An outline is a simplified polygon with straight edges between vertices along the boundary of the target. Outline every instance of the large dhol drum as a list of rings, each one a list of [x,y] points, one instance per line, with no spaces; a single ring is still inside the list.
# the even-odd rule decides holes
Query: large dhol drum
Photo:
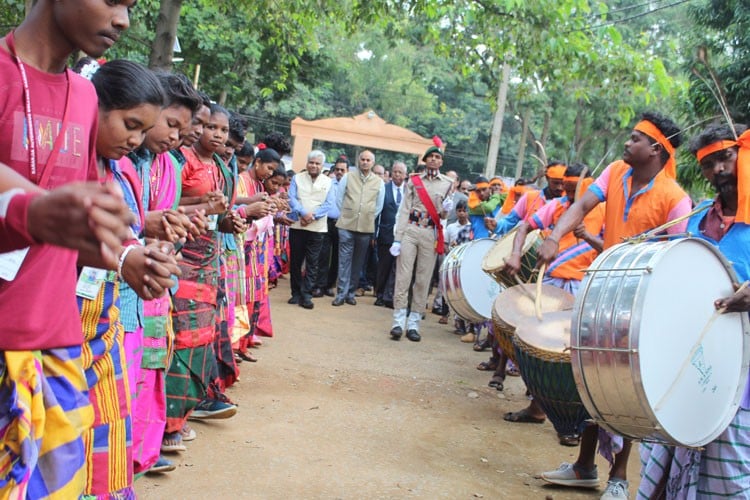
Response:
[[[500,347],[513,362],[517,362],[513,344],[513,337],[517,326],[529,318],[535,316],[535,307],[536,285],[530,284],[509,287],[495,299],[492,310],[492,317],[494,333]],[[540,305],[542,313],[567,310],[572,310],[575,299],[573,295],[559,288],[549,285],[542,285]]]
[[[513,337],[513,342],[520,372],[529,391],[542,408],[559,434],[564,435],[579,434],[585,420],[590,418],[581,401],[571,367],[571,356],[569,351],[570,329],[573,310],[544,313],[540,322],[534,315],[519,324]]]
[[[593,418],[608,430],[629,438],[698,448],[712,441],[726,428],[736,413],[748,375],[749,341],[747,313],[716,314],[713,304],[716,299],[732,295],[736,276],[729,263],[714,247],[701,240],[689,238],[668,242],[627,243],[615,246],[602,253],[591,265],[577,295],[571,330],[572,367],[582,401]]]
[[[543,243],[543,239],[539,230],[530,231],[527,235],[522,249],[521,266],[516,278],[503,270],[507,258],[511,255],[513,248],[513,243],[517,230],[513,230],[497,241],[490,251],[486,253],[482,261],[482,269],[500,284],[507,288],[518,284],[518,280],[527,284],[536,274],[535,267],[537,262],[539,249]]]
[[[490,277],[482,271],[480,264],[487,251],[496,243],[488,238],[471,241],[453,248],[444,259],[440,268],[440,281],[443,287],[443,296],[454,311],[465,320],[478,323],[490,320],[492,305],[498,294],[502,291],[502,287]]]

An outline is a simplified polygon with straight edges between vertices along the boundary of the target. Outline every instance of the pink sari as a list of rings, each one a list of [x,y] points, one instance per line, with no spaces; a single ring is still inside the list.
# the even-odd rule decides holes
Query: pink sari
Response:
[[[163,297],[143,302],[143,335],[138,337],[140,344],[131,346],[131,353],[138,362],[135,366],[135,373],[131,375],[131,380],[136,380],[133,385],[132,426],[134,472],[138,473],[147,471],[159,458],[162,439],[166,423],[166,408],[165,375],[171,361],[174,339],[174,333],[172,325],[172,303],[170,294]],[[144,186],[144,201],[148,203],[147,211],[173,209],[177,207],[181,189],[179,181],[178,168],[169,153],[158,154],[149,168],[142,168],[140,172],[143,181],[149,181]]]

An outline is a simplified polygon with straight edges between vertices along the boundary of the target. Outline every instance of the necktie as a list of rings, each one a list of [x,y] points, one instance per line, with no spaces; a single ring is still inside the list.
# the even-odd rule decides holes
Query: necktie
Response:
[[[401,188],[399,187],[397,187],[397,200],[396,198],[397,205],[400,205],[402,199]]]

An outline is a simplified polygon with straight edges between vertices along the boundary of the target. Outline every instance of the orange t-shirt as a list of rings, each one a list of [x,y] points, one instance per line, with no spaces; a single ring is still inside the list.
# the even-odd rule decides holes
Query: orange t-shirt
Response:
[[[667,222],[690,212],[692,204],[689,197],[674,179],[667,177],[662,169],[648,185],[637,192],[631,194],[632,178],[632,167],[620,160],[609,165],[589,189],[602,201],[607,201],[604,235],[604,249],[622,242],[624,238],[635,236],[659,226]],[[687,226],[687,219],[665,231],[669,234],[683,233]]]

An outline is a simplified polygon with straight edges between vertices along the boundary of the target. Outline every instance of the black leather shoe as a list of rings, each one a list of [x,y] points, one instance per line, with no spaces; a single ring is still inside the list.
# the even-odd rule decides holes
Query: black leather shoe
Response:
[[[288,304],[299,304],[299,297],[295,296],[293,296],[288,300]]]
[[[323,297],[324,296],[324,292],[320,289],[317,288],[312,291],[312,297],[317,298]]]
[[[299,303],[300,306],[306,309],[312,309],[314,308],[314,304],[312,300],[308,299],[306,300],[304,300]]]
[[[392,301],[384,301],[384,303],[385,307],[390,309],[394,309],[394,305]]]
[[[324,294],[327,296],[331,297],[335,297],[335,290],[332,288],[330,289],[325,290]]]
[[[403,333],[402,327],[396,326],[391,329],[390,333],[391,339],[396,341],[400,340],[401,337]]]
[[[375,306],[379,306],[380,307],[385,306],[385,301],[381,298],[377,298],[375,302],[374,303]]]
[[[421,339],[421,337],[417,330],[411,329],[409,330],[408,330],[406,334],[406,338],[414,342],[419,342]]]
[[[332,301],[332,305],[335,306],[339,306],[343,305],[345,299],[337,298]]]
[[[346,298],[345,301],[347,304],[355,306],[357,303],[356,299],[352,298]]]

